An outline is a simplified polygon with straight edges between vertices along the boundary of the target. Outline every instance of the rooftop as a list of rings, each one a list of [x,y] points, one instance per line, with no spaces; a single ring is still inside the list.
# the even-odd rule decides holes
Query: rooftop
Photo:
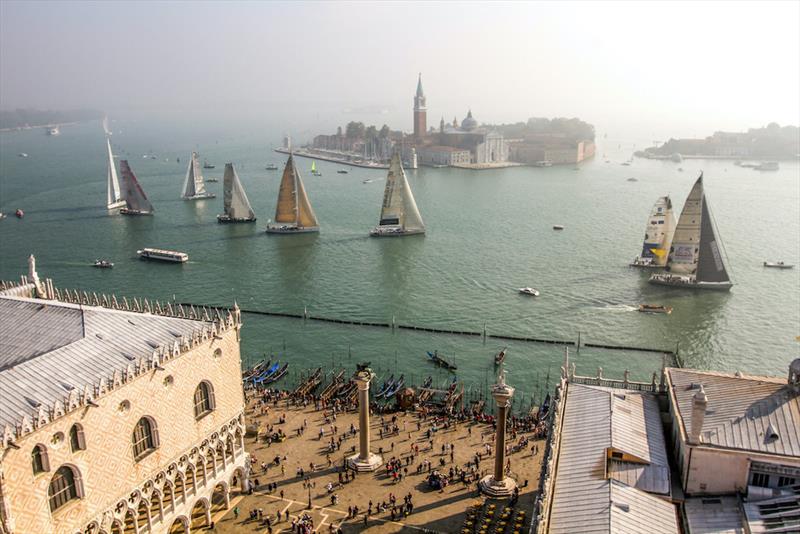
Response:
[[[687,435],[692,423],[692,399],[701,384],[706,392],[708,403],[701,436],[702,445],[796,457],[800,457],[800,395],[783,379],[772,377],[737,375],[723,373],[669,368],[667,371],[684,431]]]
[[[679,532],[675,507],[669,502],[650,493],[669,494],[669,468],[657,400],[652,394],[640,392],[570,383],[567,390],[549,527],[550,533],[593,532],[643,532],[674,534]]]
[[[0,376],[0,429],[9,424],[13,429],[25,415],[35,420],[40,406],[51,412],[58,401],[63,402],[72,390],[81,394],[87,385],[96,385],[112,376],[115,371],[124,372],[143,358],[149,359],[159,347],[173,347],[175,343],[197,335],[199,331],[211,325],[210,321],[163,316],[48,300],[0,295]]]

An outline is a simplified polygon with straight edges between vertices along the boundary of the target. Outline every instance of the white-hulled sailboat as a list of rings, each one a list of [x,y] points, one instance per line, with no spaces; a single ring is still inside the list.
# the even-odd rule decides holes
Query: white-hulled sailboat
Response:
[[[126,215],[153,215],[153,207],[144,192],[130,167],[127,160],[121,160],[120,165],[122,177],[122,196],[125,200],[126,206],[121,209],[120,213]]]
[[[126,202],[121,193],[120,182],[117,174],[110,142],[107,138],[108,165],[107,174],[107,209],[111,210],[121,208],[126,206]]]
[[[671,245],[665,272],[652,275],[649,281],[654,284],[699,289],[729,290],[733,285],[726,269],[722,247],[716,231],[710,208],[704,193],[702,172],[689,194],[678,221]]]
[[[223,181],[224,193],[224,214],[218,215],[217,219],[219,223],[250,223],[256,221],[256,216],[252,209],[246,194],[232,163],[226,163]]]
[[[636,257],[630,265],[635,267],[650,268],[660,268],[666,265],[669,251],[675,229],[676,221],[672,206],[670,196],[664,196],[658,198],[651,211],[647,225],[641,254]]]
[[[403,169],[399,153],[393,155],[388,172],[379,225],[370,231],[370,235],[375,237],[408,235],[425,233],[425,227]]]
[[[205,188],[202,172],[196,152],[192,152],[189,163],[183,189],[182,198],[185,200],[198,200],[215,198],[215,194],[207,192]]]
[[[319,232],[319,225],[308,198],[301,178],[298,172],[292,155],[290,154],[284,169],[279,191],[274,221],[269,224],[266,229],[266,233],[296,233]]]

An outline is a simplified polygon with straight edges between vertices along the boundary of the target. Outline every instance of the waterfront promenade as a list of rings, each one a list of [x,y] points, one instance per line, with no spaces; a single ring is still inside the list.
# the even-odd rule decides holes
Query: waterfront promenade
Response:
[[[295,524],[306,514],[313,522],[313,532],[330,532],[340,528],[347,533],[441,532],[446,533],[460,532],[466,526],[477,533],[477,522],[490,521],[492,533],[508,500],[489,501],[477,492],[477,480],[491,472],[494,460],[492,424],[472,422],[453,423],[413,414],[397,413],[393,423],[393,414],[375,415],[371,418],[372,451],[382,454],[384,463],[376,472],[356,474],[352,480],[340,479],[342,462],[358,445],[358,435],[348,431],[358,423],[356,412],[339,413],[333,421],[331,412],[317,411],[314,406],[287,406],[286,400],[264,405],[250,398],[246,413],[248,426],[259,425],[259,437],[246,437],[246,449],[253,458],[250,480],[254,486],[251,494],[233,493],[228,512],[219,511],[214,517],[216,532],[292,532]],[[528,444],[509,456],[511,473],[522,487],[511,518],[523,518],[519,530],[510,519],[503,532],[527,532],[537,489],[544,441],[531,439],[532,432],[508,433],[509,447],[527,439]],[[443,489],[430,488],[427,479],[436,470],[449,476],[451,468],[454,475]],[[399,460],[398,480],[388,475],[385,464],[393,459]],[[287,436],[284,441],[268,443],[266,438],[271,425],[272,433],[281,431]],[[479,507],[472,525],[467,525],[467,511]],[[463,483],[456,470],[463,470],[469,482]],[[261,518],[252,519],[250,513],[261,510]],[[410,496],[413,507],[409,513],[406,499]],[[337,446],[329,453],[331,437]],[[478,453],[481,458],[476,469],[475,460]],[[357,515],[351,512],[357,506]]]

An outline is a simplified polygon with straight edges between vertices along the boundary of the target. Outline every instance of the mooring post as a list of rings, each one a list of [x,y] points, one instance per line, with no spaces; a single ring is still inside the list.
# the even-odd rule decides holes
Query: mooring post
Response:
[[[578,339],[577,343],[576,352],[578,352],[580,351],[581,341],[581,333],[582,332],[578,331]]]

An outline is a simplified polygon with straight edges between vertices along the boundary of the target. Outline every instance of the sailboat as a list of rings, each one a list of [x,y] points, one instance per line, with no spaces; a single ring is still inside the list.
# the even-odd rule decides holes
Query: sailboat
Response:
[[[654,284],[700,289],[729,290],[733,285],[728,274],[723,256],[722,247],[703,188],[703,174],[701,173],[689,194],[680,216],[671,244],[665,272],[652,275],[649,281]]]
[[[291,153],[284,169],[279,191],[274,221],[267,226],[266,233],[292,233],[319,232],[319,225],[308,198],[302,181],[296,168],[293,157]]]
[[[106,136],[111,136],[112,132],[109,128],[109,122],[108,117],[109,116],[105,115],[102,121],[102,125],[104,132]]]
[[[312,161],[312,165],[311,170],[312,175],[317,176],[322,176],[322,173],[317,170],[315,161]]]
[[[408,235],[413,234],[425,234],[425,228],[403,169],[399,153],[396,152],[392,157],[388,171],[379,225],[370,231],[370,235],[375,237]]]
[[[223,181],[224,195],[224,214],[218,215],[217,219],[219,223],[250,223],[256,221],[256,216],[252,209],[246,194],[232,163],[226,163]]]
[[[126,202],[122,196],[119,179],[117,174],[110,142],[107,138],[108,165],[107,176],[107,209],[112,210],[126,206]]]
[[[658,268],[666,266],[670,245],[674,234],[676,221],[672,206],[670,196],[663,196],[658,198],[651,211],[648,221],[641,253],[629,264],[634,267],[651,268]]]
[[[192,152],[186,175],[182,196],[183,200],[197,200],[215,198],[215,194],[207,192],[205,188],[202,172],[196,152]]]
[[[127,205],[120,210],[120,214],[131,215],[153,215],[153,207],[144,192],[129,165],[127,160],[121,160],[120,164],[122,179],[122,195]]]

